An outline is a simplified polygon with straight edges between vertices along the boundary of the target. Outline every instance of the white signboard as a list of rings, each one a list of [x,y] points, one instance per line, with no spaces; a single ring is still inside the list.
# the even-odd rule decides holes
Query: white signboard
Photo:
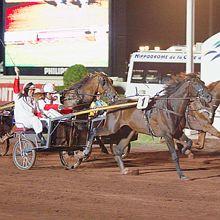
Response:
[[[172,63],[186,63],[186,53],[182,52],[152,52],[154,51],[150,52],[148,51],[146,52],[137,52],[132,54],[132,60],[135,62],[155,62]],[[200,63],[201,61],[201,54],[194,54],[194,63]]]
[[[202,46],[202,50],[201,67],[201,78],[206,84],[207,85],[210,83],[220,80],[220,33],[217,33],[205,41]],[[215,119],[213,124],[219,131],[220,129],[220,108],[218,108],[216,112]]]

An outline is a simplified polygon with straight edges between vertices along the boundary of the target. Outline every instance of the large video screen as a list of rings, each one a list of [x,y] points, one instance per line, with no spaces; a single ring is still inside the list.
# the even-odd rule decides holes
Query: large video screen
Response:
[[[109,0],[5,0],[5,24],[4,41],[6,46],[5,57],[5,67],[17,66],[30,67],[68,67],[77,64],[82,64],[88,67],[108,67],[109,33]]]

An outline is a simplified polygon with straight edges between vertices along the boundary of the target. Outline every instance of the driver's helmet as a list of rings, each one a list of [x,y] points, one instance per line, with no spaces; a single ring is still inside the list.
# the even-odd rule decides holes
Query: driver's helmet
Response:
[[[52,83],[46,83],[43,88],[43,92],[46,93],[56,93],[54,86]]]

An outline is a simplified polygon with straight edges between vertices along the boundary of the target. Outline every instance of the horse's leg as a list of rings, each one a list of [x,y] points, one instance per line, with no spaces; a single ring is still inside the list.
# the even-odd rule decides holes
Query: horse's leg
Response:
[[[135,133],[135,131],[133,130],[129,133],[128,137],[121,139],[119,143],[113,148],[114,156],[115,154],[114,158],[116,161],[120,169],[121,174],[128,174],[128,168],[125,168],[122,158],[122,155],[124,152],[125,147],[129,144],[131,139]]]
[[[115,130],[111,130],[107,129],[110,127],[106,126],[108,127],[94,128],[92,128],[89,132],[89,133],[88,137],[89,136],[88,140],[87,145],[84,151],[83,150],[84,157],[88,157],[89,153],[90,154],[92,147],[93,142],[95,138],[95,137],[102,136],[107,136],[111,134],[114,134],[119,128]]]
[[[97,127],[99,128],[92,127],[89,131],[89,136],[88,140],[87,145],[83,152],[84,156],[84,158],[87,158],[91,152],[93,142],[95,137],[98,136],[108,136],[108,135],[116,133],[120,128],[120,124],[115,123],[113,127],[110,118],[109,120],[105,119],[109,122],[105,124],[104,123],[104,127]]]
[[[164,137],[167,145],[172,157],[173,162],[174,161],[177,173],[178,174],[180,179],[183,180],[188,180],[188,179],[184,174],[180,167],[179,163],[179,159],[175,149],[174,142],[173,138],[168,136],[166,136]]]
[[[6,142],[6,148],[5,152],[3,156],[6,156],[9,150],[10,144],[10,139],[7,139]]]
[[[198,149],[202,149],[204,148],[205,140],[206,132],[207,132],[212,135],[217,137],[220,138],[220,132],[213,126],[209,123],[208,122],[205,126],[204,124],[202,131],[203,129],[203,132],[199,132],[198,136],[198,140],[194,142],[194,147]]]
[[[183,134],[180,139],[179,139],[183,146],[181,150],[181,153],[185,155],[188,155],[188,158],[193,158],[194,156],[192,152],[191,151],[192,145],[193,143],[191,139],[189,138],[183,133]]]
[[[203,149],[205,144],[205,140],[206,132],[199,132],[198,135],[198,140],[193,143],[193,146],[198,149]]]
[[[212,124],[208,123],[204,125],[202,129],[202,131],[207,132],[212,135],[217,137],[220,138],[220,133]]]
[[[102,152],[106,154],[110,154],[109,153],[107,149],[100,138],[101,137],[96,136],[96,140],[100,147]]]

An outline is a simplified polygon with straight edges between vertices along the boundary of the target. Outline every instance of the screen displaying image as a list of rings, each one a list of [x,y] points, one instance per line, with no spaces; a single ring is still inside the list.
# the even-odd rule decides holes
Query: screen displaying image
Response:
[[[4,39],[6,47],[5,56],[5,67],[15,66],[32,67],[54,67],[68,67],[77,64],[82,64],[88,67],[108,67],[109,33],[109,0],[5,0],[5,26]]]

